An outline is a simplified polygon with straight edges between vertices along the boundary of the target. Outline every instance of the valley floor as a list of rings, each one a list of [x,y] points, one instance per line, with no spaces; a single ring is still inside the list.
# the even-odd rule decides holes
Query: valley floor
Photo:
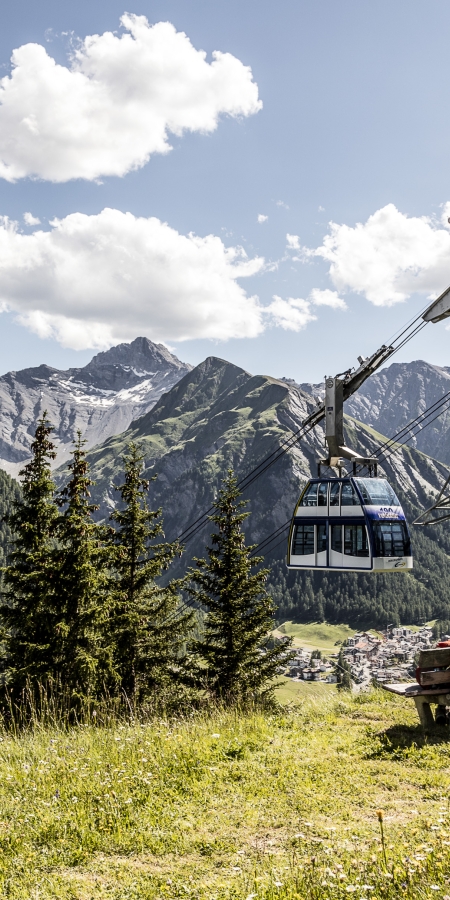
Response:
[[[450,898],[450,746],[447,729],[428,738],[418,726],[415,710],[408,702],[378,691],[356,696],[332,692],[267,715],[220,713],[187,721],[80,727],[67,731],[50,728],[14,736],[3,734],[0,744],[0,894],[13,900],[29,900],[110,898],[114,900],[194,898],[198,900],[320,898]],[[385,842],[383,851],[377,809],[382,811]]]

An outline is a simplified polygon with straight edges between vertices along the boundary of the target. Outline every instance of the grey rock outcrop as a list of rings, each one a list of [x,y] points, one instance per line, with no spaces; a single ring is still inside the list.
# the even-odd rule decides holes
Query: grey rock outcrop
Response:
[[[124,343],[96,355],[85,367],[61,371],[45,365],[8,373],[0,378],[0,467],[15,476],[30,454],[30,447],[37,421],[44,410],[48,411],[50,420],[54,426],[58,455],[56,464],[60,465],[67,458],[76,432],[80,428],[89,448],[127,429],[132,420],[147,413],[164,393],[170,390],[192,367],[180,361],[167,348],[144,337],[139,337],[129,344]]]
[[[392,437],[404,426],[450,391],[450,369],[419,360],[409,363],[395,363],[373,375],[345,405],[345,412],[387,436]],[[414,436],[408,438],[409,445],[445,463],[450,463],[450,404],[448,409],[438,410],[439,417],[430,416],[429,424]]]

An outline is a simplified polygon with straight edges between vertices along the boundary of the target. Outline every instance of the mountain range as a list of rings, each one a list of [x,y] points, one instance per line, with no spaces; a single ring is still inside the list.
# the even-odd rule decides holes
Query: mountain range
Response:
[[[123,474],[123,458],[131,441],[139,443],[145,456],[145,477],[157,476],[151,485],[151,506],[162,506],[166,537],[172,540],[211,506],[227,469],[232,467],[240,478],[280,448],[287,437],[299,429],[303,419],[316,403],[314,397],[291,383],[265,376],[255,376],[226,361],[212,356],[184,376],[169,392],[161,396],[151,411],[131,424],[125,432],[88,451],[94,481],[93,498],[99,505],[99,518],[106,520],[118,499],[114,485],[120,484]],[[389,621],[409,622],[434,617],[450,620],[450,532],[443,526],[413,529],[415,567],[411,576],[316,572],[299,573],[287,572],[284,562],[287,533],[283,526],[290,518],[301,487],[316,470],[316,460],[323,453],[324,432],[319,426],[269,467],[243,492],[251,514],[244,525],[249,543],[259,543],[281,528],[278,536],[263,550],[269,569],[269,585],[278,606],[280,617],[301,620],[322,619],[380,626]],[[381,471],[397,489],[410,522],[429,501],[443,482],[442,465],[419,450],[404,445],[383,461]],[[364,455],[372,455],[386,438],[372,427],[346,415],[346,442]],[[207,522],[187,543],[185,552],[172,571],[180,575],[195,556],[202,556],[211,526]]]
[[[98,354],[84,367],[62,371],[45,365],[8,373],[0,377],[0,468],[15,476],[30,455],[30,448],[38,418],[46,410],[55,429],[54,438],[57,445],[59,461],[66,458],[78,430],[82,432],[89,448],[126,429],[132,420],[148,412],[163,393],[168,390],[193,367],[181,362],[164,346],[140,336],[130,344],[121,344]]]
[[[225,360],[212,356],[194,368],[181,363],[165,348],[141,337],[129,345],[124,344],[94,358],[86,368],[63,373],[43,367],[3,376],[0,389],[9,384],[8,403],[16,403],[18,426],[0,391],[0,421],[4,424],[2,457],[9,462],[20,450],[25,460],[38,413],[46,407],[55,423],[59,443],[57,481],[64,481],[69,444],[79,426],[88,438],[88,455],[94,480],[93,499],[99,506],[98,517],[106,521],[118,498],[115,486],[122,481],[124,455],[131,440],[139,443],[144,454],[146,477],[158,476],[151,484],[151,506],[162,506],[166,537],[172,540],[211,506],[227,468],[232,467],[241,478],[277,449],[295,431],[314,406],[322,386],[251,374]],[[374,624],[437,617],[450,619],[450,531],[444,526],[412,530],[416,561],[412,575],[288,573],[284,564],[286,529],[265,548],[270,587],[283,617],[307,620],[313,618]],[[450,389],[450,371],[422,362],[395,364],[374,375],[346,405],[346,443],[369,456],[400,426]],[[249,542],[259,544],[288,521],[302,485],[316,470],[316,459],[323,454],[324,434],[319,426],[266,469],[244,494],[251,515],[244,524]],[[447,461],[446,416],[442,417],[408,446],[400,447],[382,463],[382,470],[399,493],[410,521],[428,503],[442,483],[444,467],[436,460]],[[194,556],[203,555],[209,525],[197,531],[174,569],[180,575]],[[20,395],[14,394],[12,383],[20,385]]]

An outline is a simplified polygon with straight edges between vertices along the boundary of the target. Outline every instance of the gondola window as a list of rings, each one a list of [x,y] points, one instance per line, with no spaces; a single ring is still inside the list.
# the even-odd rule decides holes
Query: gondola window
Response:
[[[342,486],[341,499],[341,506],[360,505],[360,500],[353,485],[349,482],[343,482]]]
[[[394,556],[398,557],[411,556],[411,551],[410,540],[404,522],[384,522],[374,524],[373,528],[374,532],[375,550],[375,555],[385,557]]]
[[[366,479],[358,478],[357,483],[365,504],[379,506],[400,506],[399,501],[393,489],[387,481],[383,479]]]
[[[357,557],[369,557],[369,548],[366,528],[365,525],[359,525],[344,525],[344,554]]]
[[[302,499],[301,505],[305,507],[317,506],[317,495],[318,483],[312,483],[307,489]]]
[[[293,555],[300,556],[314,554],[314,525],[310,524],[301,524],[295,526],[292,549]]]
[[[331,484],[330,491],[330,506],[339,506],[340,500],[340,482],[336,482]]]

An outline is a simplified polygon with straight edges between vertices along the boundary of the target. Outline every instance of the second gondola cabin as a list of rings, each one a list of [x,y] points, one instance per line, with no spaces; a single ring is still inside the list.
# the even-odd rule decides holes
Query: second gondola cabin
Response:
[[[345,477],[328,479],[313,479],[308,482],[297,503],[290,529],[287,560],[288,567],[292,569],[312,569],[342,571],[400,571],[413,568],[410,536],[402,508],[394,490],[384,478]]]

